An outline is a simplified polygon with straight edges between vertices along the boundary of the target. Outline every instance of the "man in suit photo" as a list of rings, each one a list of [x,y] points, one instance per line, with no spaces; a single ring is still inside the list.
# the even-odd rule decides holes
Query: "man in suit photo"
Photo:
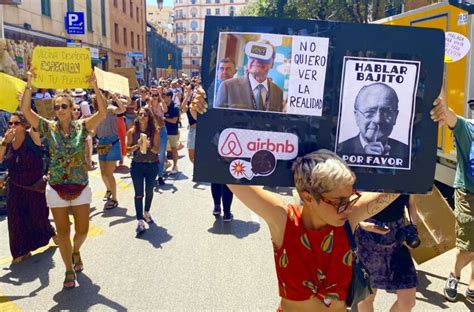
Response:
[[[391,134],[399,113],[398,106],[399,99],[394,89],[383,83],[376,83],[362,87],[355,99],[354,111],[356,123],[360,131],[357,135],[338,144],[337,152],[341,154],[364,155],[384,155],[396,158],[405,158],[409,156],[409,146],[401,142],[389,137]]]
[[[266,41],[249,41],[245,47],[245,53],[248,58],[246,73],[245,77],[237,77],[221,82],[217,94],[214,107],[223,108],[281,112],[283,108],[283,92],[268,76],[269,71],[273,66],[276,54],[273,45]]]

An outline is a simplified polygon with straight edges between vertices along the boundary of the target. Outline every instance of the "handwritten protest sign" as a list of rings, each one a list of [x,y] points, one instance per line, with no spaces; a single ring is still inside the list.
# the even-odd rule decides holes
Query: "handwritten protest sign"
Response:
[[[125,77],[129,79],[129,88],[134,89],[139,87],[138,80],[137,82],[135,68],[113,68],[108,71]]]
[[[120,75],[104,71],[96,67],[95,67],[94,71],[96,76],[97,82],[100,89],[119,94],[129,96],[130,94],[129,85],[129,81],[127,78]]]
[[[53,104],[53,100],[51,99],[41,99],[35,101],[35,106],[39,115],[49,120],[53,120],[55,118],[55,114]]]
[[[294,181],[291,169],[294,159],[319,149],[333,150],[346,160],[357,177],[355,188],[360,190],[405,193],[431,193],[435,173],[437,145],[437,124],[430,119],[430,110],[441,89],[444,65],[444,31],[437,29],[305,20],[293,20],[247,17],[206,17],[201,76],[210,109],[199,118],[196,139],[196,156],[193,176],[195,181],[204,182],[277,186],[294,186]]]
[[[445,63],[455,62],[463,58],[468,52],[470,48],[470,40],[461,34],[454,32],[445,32]]]
[[[90,85],[86,78],[92,74],[90,51],[85,48],[69,48],[47,47],[35,47],[32,58],[32,65],[35,69],[35,76],[32,81],[33,86],[39,88],[67,89],[70,88],[89,88]]]
[[[14,112],[18,106],[19,103],[17,97],[17,92],[24,92],[26,84],[27,83],[15,77],[2,73],[0,73],[0,109],[9,112]]]

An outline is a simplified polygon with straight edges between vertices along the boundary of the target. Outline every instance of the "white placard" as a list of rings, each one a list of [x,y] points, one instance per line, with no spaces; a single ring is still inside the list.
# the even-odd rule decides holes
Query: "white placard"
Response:
[[[445,63],[455,62],[463,58],[468,52],[470,48],[470,40],[461,34],[454,32],[445,32]]]

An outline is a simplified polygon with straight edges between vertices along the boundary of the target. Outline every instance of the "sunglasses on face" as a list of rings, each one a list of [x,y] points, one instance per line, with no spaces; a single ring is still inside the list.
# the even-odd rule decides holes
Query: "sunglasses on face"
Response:
[[[15,126],[21,125],[21,122],[19,121],[10,122],[12,121],[8,122],[8,126],[10,126],[10,127],[14,125]]]
[[[67,110],[69,107],[69,105],[64,103],[62,104],[56,104],[54,105],[54,109],[55,111],[59,111],[60,109]]]
[[[138,115],[141,117],[148,117],[148,114],[144,113],[139,113]]]
[[[361,194],[354,189],[353,189],[352,193],[345,201],[338,203],[330,200],[325,197],[321,194],[317,193],[322,201],[327,204],[333,206],[336,210],[338,215],[342,213],[350,207],[351,207],[358,201],[361,196]]]

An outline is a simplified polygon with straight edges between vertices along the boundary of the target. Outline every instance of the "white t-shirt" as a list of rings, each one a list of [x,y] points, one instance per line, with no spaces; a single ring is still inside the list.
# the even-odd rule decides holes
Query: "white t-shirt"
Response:
[[[80,105],[81,113],[82,113],[82,117],[87,117],[91,115],[92,115],[90,109],[89,102],[85,101],[83,101],[78,105]]]

